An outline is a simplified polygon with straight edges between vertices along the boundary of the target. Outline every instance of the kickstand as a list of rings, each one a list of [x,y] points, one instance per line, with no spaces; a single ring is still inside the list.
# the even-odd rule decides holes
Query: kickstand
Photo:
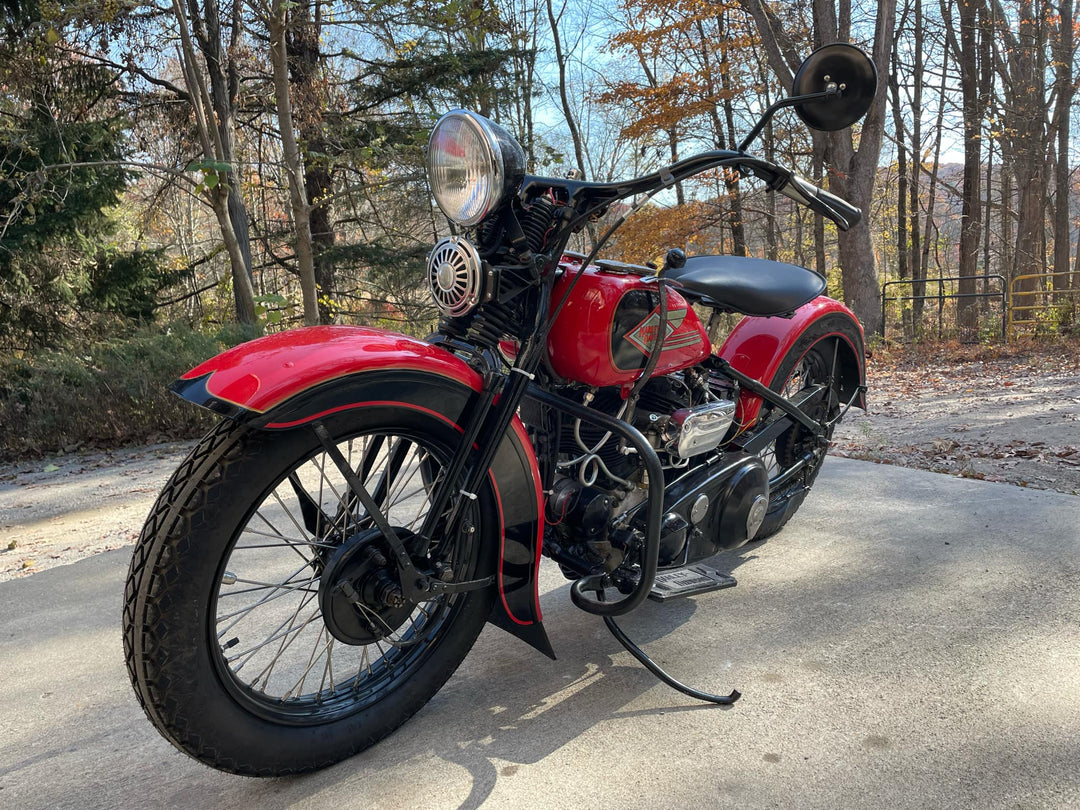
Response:
[[[715,704],[724,705],[731,705],[741,697],[741,693],[735,689],[728,695],[716,695],[704,692],[684,684],[669,675],[657,664],[620,629],[611,616],[605,616],[604,621],[610,632],[633,657],[660,680],[674,689],[690,697]],[[603,602],[603,591],[597,591],[599,599]]]

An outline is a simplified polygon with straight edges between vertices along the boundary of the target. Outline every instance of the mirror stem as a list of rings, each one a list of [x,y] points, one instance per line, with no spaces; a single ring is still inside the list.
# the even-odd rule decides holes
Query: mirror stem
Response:
[[[784,99],[774,103],[766,110],[756,125],[737,147],[737,151],[745,152],[751,143],[757,138],[776,112],[782,109],[805,102],[825,99],[842,96],[842,91],[838,85],[830,83],[825,90],[815,93],[805,94]]]

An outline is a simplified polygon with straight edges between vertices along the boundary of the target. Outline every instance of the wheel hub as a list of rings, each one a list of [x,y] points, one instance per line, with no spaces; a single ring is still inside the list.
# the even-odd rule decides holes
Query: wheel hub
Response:
[[[371,528],[349,538],[328,560],[320,579],[319,602],[325,627],[334,638],[348,645],[365,645],[386,638],[407,620],[416,604],[405,597],[385,541],[379,528]],[[395,532],[407,546],[413,535],[406,528],[394,527]]]

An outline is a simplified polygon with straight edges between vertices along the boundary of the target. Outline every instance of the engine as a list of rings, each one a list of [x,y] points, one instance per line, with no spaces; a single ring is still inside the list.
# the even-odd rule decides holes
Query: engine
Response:
[[[660,566],[682,565],[740,545],[752,538],[764,517],[768,499],[767,473],[759,458],[740,452],[723,452],[721,445],[732,431],[735,401],[691,369],[681,374],[655,378],[645,386],[634,410],[633,423],[656,449],[665,470],[665,513],[661,534]],[[551,548],[569,577],[600,569],[613,572],[644,538],[644,504],[648,487],[641,461],[614,436],[582,420],[571,419],[558,426],[559,470],[546,504]],[[583,396],[586,404],[616,418],[625,418],[627,405],[617,389],[603,389]]]

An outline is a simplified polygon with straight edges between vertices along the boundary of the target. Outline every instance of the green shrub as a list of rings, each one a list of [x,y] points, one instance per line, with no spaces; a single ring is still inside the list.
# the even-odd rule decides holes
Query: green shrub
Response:
[[[10,458],[53,453],[76,448],[103,447],[194,437],[206,430],[215,418],[168,392],[167,385],[195,365],[225,349],[254,336],[250,331],[233,325],[213,333],[196,331],[186,326],[145,328],[131,337],[63,351],[43,351],[17,358],[0,358],[0,457]]]

